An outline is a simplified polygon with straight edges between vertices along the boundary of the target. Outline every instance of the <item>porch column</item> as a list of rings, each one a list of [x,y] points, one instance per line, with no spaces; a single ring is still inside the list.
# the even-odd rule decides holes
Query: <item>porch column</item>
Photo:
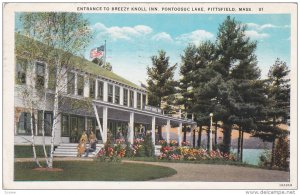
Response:
[[[103,81],[103,101],[107,102],[108,100],[108,83],[105,81]]]
[[[117,85],[113,85],[113,101],[111,102],[115,103],[115,86]]]
[[[137,91],[134,91],[134,108],[137,108]]]
[[[152,137],[152,142],[154,146],[155,144],[155,124],[156,120],[155,116],[152,116],[152,129],[151,133]]]
[[[98,99],[98,79],[95,79],[95,99]]]
[[[166,131],[166,136],[167,142],[169,145],[170,141],[170,121],[168,118],[167,122]]]
[[[100,135],[101,135],[103,141],[103,139],[104,135],[102,126],[100,120],[97,109],[96,105],[93,103],[93,106],[96,117],[97,123],[100,131]],[[96,131],[95,132],[96,134]]]
[[[102,140],[103,138],[103,140],[104,145],[107,141],[107,132],[108,116],[108,109],[105,105],[103,108],[103,136]]]
[[[120,105],[124,105],[124,92],[123,94],[124,90],[123,92],[123,88],[124,87],[120,86]]]
[[[75,78],[74,77],[75,83],[75,90],[74,88],[75,91],[75,95],[78,95],[78,86],[77,88],[78,84],[78,74],[76,71],[74,76]]]
[[[130,134],[128,142],[129,141],[132,145],[134,141],[134,112],[130,112],[130,117],[129,128]]]
[[[180,122],[178,129],[178,143],[180,147],[182,144],[181,138],[182,126],[182,122]]]

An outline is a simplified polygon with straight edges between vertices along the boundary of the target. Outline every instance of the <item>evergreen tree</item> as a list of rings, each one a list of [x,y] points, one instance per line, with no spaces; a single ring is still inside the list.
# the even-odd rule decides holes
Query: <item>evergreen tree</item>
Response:
[[[177,105],[183,107],[182,113],[185,117],[186,116],[191,112],[192,105],[192,101],[194,96],[193,94],[194,92],[192,88],[193,76],[194,78],[193,70],[195,66],[196,62],[196,54],[197,50],[195,45],[191,44],[190,43],[184,51],[184,53],[181,57],[182,65],[181,63],[180,72],[180,79],[178,85],[179,90],[178,91],[180,95],[177,99]],[[185,127],[183,128],[184,134],[184,140],[182,141],[186,142],[186,138],[187,128]]]
[[[244,118],[249,118],[249,116],[254,116],[253,110],[255,110],[253,106],[255,104],[249,99],[244,98],[249,98],[244,87],[252,85],[260,78],[259,70],[256,66],[256,57],[254,53],[256,46],[256,42],[252,42],[245,34],[246,26],[228,16],[224,22],[220,25],[216,43],[217,50],[216,48],[217,61],[214,65],[214,70],[221,74],[223,81],[221,85],[219,85],[218,90],[219,95],[218,100],[218,104],[220,104],[221,109],[225,111],[221,117],[223,124],[223,129],[224,135],[223,140],[224,148],[224,152],[229,152],[231,144],[231,133],[233,124],[241,123],[245,123]],[[246,127],[253,128],[249,124]]]
[[[195,56],[195,60],[196,62],[193,67],[193,72],[191,85],[193,90],[192,110],[195,114],[195,118],[199,126],[209,126],[207,133],[207,140],[210,140],[209,134],[211,130],[210,127],[210,117],[209,115],[211,112],[218,113],[215,109],[217,109],[216,100],[217,102],[218,85],[220,85],[222,81],[220,74],[212,69],[216,59],[214,58],[216,57],[215,53],[216,49],[214,43],[207,41],[200,44],[197,48],[197,52]],[[218,115],[213,118],[217,119]],[[208,141],[207,143],[208,147],[209,145]]]
[[[94,63],[107,70],[112,71],[112,66],[110,62],[107,62],[104,64],[103,58],[95,58],[91,61]]]
[[[176,64],[172,66],[169,65],[169,57],[166,56],[166,52],[165,52],[161,50],[158,52],[158,56],[153,56],[151,57],[152,63],[152,67],[147,67],[147,71],[148,77],[147,81],[149,94],[148,95],[148,101],[149,105],[160,107],[162,106],[162,102],[167,102],[168,96],[175,94],[175,89],[176,83],[173,78],[175,69],[176,68]]]
[[[288,120],[290,116],[290,86],[289,71],[286,63],[277,59],[274,64],[270,69],[268,74],[267,91],[267,95],[268,99],[267,105],[265,109],[265,115],[260,118],[260,122],[257,130],[254,135],[261,138],[265,141],[272,142],[272,154],[270,166],[271,168],[274,164],[275,156],[275,146],[277,138],[285,137],[289,132],[283,129],[278,125],[283,124],[288,124]]]
[[[269,91],[268,95],[270,102],[270,109],[268,114],[273,118],[274,124],[276,123],[274,122],[282,123],[286,123],[290,116],[290,80],[288,77],[290,71],[289,70],[286,64],[287,63],[279,60],[281,59],[277,59],[274,64],[270,69],[268,74],[269,82],[269,88],[268,86]]]
[[[181,96],[177,99],[177,104],[183,106],[183,112],[187,113],[190,112],[192,104],[191,101],[193,97],[192,84],[194,75],[193,72],[196,62],[196,55],[197,49],[196,51],[196,46],[192,44],[190,44],[184,51],[184,55],[181,56],[182,63],[180,69],[180,75],[179,86],[178,84],[179,89],[178,92],[179,92]]]

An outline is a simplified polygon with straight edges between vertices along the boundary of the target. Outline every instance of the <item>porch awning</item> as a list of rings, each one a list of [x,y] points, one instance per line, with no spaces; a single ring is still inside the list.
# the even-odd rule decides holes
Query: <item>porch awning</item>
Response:
[[[176,117],[169,116],[159,113],[157,113],[145,110],[124,106],[111,103],[98,100],[93,100],[93,104],[98,108],[99,107],[107,107],[108,109],[108,119],[124,121],[130,121],[129,117],[130,117],[128,113],[133,112],[135,115],[135,122],[142,123],[151,124],[152,119],[153,115],[156,119],[156,124],[161,125],[165,125],[168,119],[172,123],[170,124],[176,126],[180,124],[181,123],[184,125],[196,125],[196,122],[189,119],[176,118]],[[97,109],[100,116],[102,116],[102,109]]]

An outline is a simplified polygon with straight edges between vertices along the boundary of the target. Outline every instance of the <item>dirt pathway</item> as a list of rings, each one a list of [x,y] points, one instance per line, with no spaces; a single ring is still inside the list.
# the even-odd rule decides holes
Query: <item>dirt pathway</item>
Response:
[[[290,176],[289,172],[283,171],[270,170],[255,168],[224,165],[197,164],[185,163],[174,163],[156,162],[152,162],[130,161],[125,160],[121,162],[139,163],[150,164],[164,166],[172,168],[176,170],[178,173],[170,177],[157,179],[152,181],[186,181],[184,182],[193,181],[218,182],[288,182]]]

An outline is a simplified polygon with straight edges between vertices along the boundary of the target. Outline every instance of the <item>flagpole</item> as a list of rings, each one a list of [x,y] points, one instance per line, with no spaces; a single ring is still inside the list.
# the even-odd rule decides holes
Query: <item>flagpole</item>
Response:
[[[106,41],[105,39],[104,50],[104,66],[106,66]]]

